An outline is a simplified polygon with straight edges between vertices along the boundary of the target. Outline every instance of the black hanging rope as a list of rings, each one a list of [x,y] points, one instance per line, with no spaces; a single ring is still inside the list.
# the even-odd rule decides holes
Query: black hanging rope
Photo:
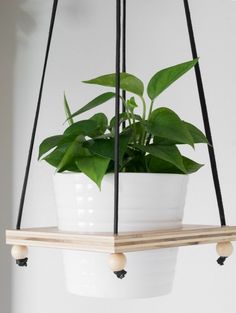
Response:
[[[209,142],[208,149],[210,160],[214,184],[217,201],[221,226],[226,226],[226,222],[223,202],[220,184],[215,154],[213,144],[210,125],[207,108],[204,90],[199,63],[195,64],[195,71],[197,83],[200,102],[205,130],[205,132]],[[188,29],[193,59],[198,57],[195,40],[190,11],[188,0],[183,0],[184,2],[185,13],[187,22]],[[227,258],[221,255],[217,260],[218,265],[224,265],[224,263]]]
[[[219,179],[215,154],[213,144],[210,125],[207,108],[204,90],[202,80],[200,67],[198,62],[195,66],[195,71],[198,89],[201,107],[204,124],[205,130],[206,135],[210,144],[208,147],[209,154],[212,172],[214,183],[220,218],[221,225],[224,226],[226,225],[226,222],[222,196]],[[193,59],[198,57],[195,40],[190,11],[188,0],[184,0],[184,4],[186,17],[190,41]]]
[[[126,10],[127,12],[126,5],[126,0],[123,0],[123,7],[122,28],[122,72],[125,73],[126,71],[126,19],[127,21],[126,14]],[[122,90],[122,97],[125,102],[126,100],[126,91],[124,90]],[[122,112],[125,113],[126,111],[126,109],[124,104],[123,102],[122,108]],[[122,125],[123,130],[126,126],[126,124],[125,120],[122,124]]]
[[[50,47],[53,30],[56,14],[58,2],[58,0],[54,0],[52,10],[50,24],[47,44],[44,63],[39,92],[35,115],[32,132],[31,137],[29,150],[28,155],[25,172],[22,189],[21,195],[18,215],[16,227],[18,230],[21,228],[21,224],[24,206],[26,192],[28,181],[31,164],[33,150],[38,122],[41,104],[41,101],[44,83],[45,76],[47,65]]]
[[[116,79],[115,77],[116,85],[115,90],[116,94],[115,101],[115,135],[114,158],[114,234],[117,235],[118,233],[118,227],[119,195],[119,135],[120,115],[119,117],[120,111],[120,62],[121,56],[120,58],[121,50],[121,0],[116,0]]]

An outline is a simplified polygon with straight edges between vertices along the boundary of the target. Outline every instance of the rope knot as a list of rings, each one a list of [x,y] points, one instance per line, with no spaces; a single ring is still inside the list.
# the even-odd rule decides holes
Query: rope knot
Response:
[[[217,260],[217,263],[222,266],[223,266],[227,258],[227,257],[220,256]]]
[[[23,259],[20,259],[16,260],[16,264],[21,267],[25,267],[23,266],[27,267],[27,263],[28,259],[27,257]]]
[[[123,270],[119,270],[121,271],[114,271],[114,274],[118,277],[116,278],[123,279],[127,273],[127,271]]]

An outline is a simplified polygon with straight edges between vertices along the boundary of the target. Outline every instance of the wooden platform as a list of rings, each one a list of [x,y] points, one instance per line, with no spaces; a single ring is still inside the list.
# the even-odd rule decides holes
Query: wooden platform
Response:
[[[6,230],[6,243],[10,245],[22,245],[49,248],[54,248],[91,251],[108,253],[121,252],[127,252],[147,250],[174,247],[204,244],[215,243],[225,241],[236,241],[236,226],[227,226],[223,227],[200,225],[184,225],[179,228],[153,231],[143,232],[139,232],[121,233],[117,236],[107,233],[78,233],[62,231],[58,230],[56,227],[44,228],[37,228],[17,230]]]

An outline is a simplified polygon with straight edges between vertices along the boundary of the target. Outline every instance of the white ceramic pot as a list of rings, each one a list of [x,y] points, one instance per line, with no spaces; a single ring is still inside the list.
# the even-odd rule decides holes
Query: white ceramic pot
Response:
[[[120,281],[107,266],[107,254],[79,251],[63,251],[67,289],[72,293],[85,296],[115,298],[141,298],[158,296],[166,294],[171,291],[173,280],[178,248],[127,253],[127,276]],[[119,231],[143,231],[181,226],[185,200],[188,176],[176,174],[120,173]],[[58,217],[58,226],[60,230],[83,232],[112,232],[113,228],[114,183],[114,174],[108,174],[104,177],[101,190],[86,176],[80,173],[63,173],[55,175],[54,180]]]

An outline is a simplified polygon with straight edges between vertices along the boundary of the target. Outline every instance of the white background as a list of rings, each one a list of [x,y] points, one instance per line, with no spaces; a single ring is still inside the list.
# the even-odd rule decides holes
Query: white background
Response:
[[[4,231],[6,227],[12,227],[15,223],[24,169],[43,60],[52,0],[0,0],[0,149],[1,153],[0,172],[0,221],[1,225],[0,274],[0,313],[29,313],[98,312],[134,312],[191,313],[207,312],[214,313],[235,313],[236,255],[229,259],[224,267],[219,267],[216,263],[215,245],[181,248],[179,256],[173,293],[165,297],[143,300],[115,301],[88,299],[70,295],[65,290],[63,282],[63,271],[60,251],[31,249],[28,269],[14,266],[8,250],[4,245]],[[100,88],[83,85],[80,81],[114,71],[115,15],[115,0],[60,0],[42,104],[42,109],[36,143],[36,147],[44,137],[55,134],[63,129],[64,116],[62,103],[64,89],[74,111],[100,92]],[[219,169],[228,223],[236,225],[235,161],[236,143],[236,96],[235,92],[236,80],[235,76],[236,60],[236,3],[229,0],[190,0],[201,65]],[[128,71],[138,76],[147,82],[149,77],[159,69],[191,59],[182,1],[178,0],[128,0]],[[50,225],[56,224],[56,218],[51,177],[54,171],[45,164],[37,162],[36,157],[37,152],[36,148],[31,172],[23,222],[23,226]],[[185,222],[215,224],[219,223],[210,169],[206,147],[196,147],[195,159],[207,165],[202,170],[191,177],[186,205]],[[177,111],[182,118],[194,123],[202,128],[202,122],[194,75],[192,71],[179,81],[160,97],[158,105],[167,106]],[[111,113],[113,109],[112,103],[107,103],[100,109]],[[192,150],[188,149],[189,155],[193,155]]]

